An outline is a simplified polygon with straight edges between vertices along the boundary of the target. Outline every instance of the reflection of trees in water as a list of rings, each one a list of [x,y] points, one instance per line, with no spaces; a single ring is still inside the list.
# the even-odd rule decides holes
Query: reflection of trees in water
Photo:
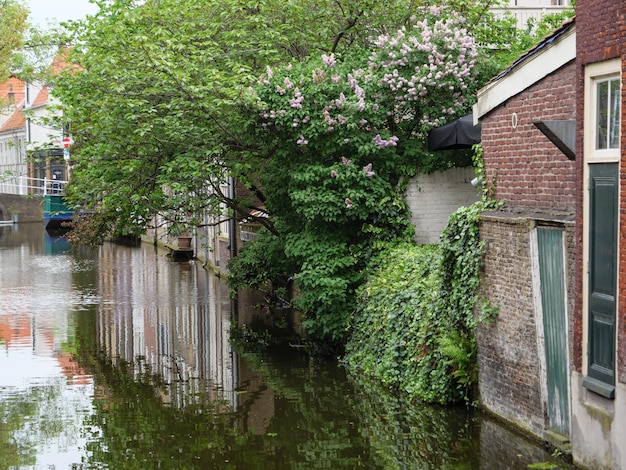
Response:
[[[89,459],[86,468],[220,468],[273,469],[431,468],[475,469],[480,468],[526,468],[526,463],[548,460],[540,449],[525,442],[467,409],[410,404],[359,378],[347,380],[343,369],[335,364],[316,362],[297,349],[287,349],[268,354],[240,353],[239,368],[246,382],[239,382],[236,410],[223,401],[216,401],[208,390],[197,389],[185,407],[168,405],[167,395],[171,389],[146,363],[141,366],[110,358],[96,350],[93,317],[84,316],[77,320],[80,362],[93,374],[97,391],[94,410],[85,426]],[[506,442],[509,449],[491,453],[488,445]],[[264,421],[260,427],[256,421],[260,415]]]
[[[69,447],[76,445],[77,436],[80,423],[76,422],[75,417],[66,415],[69,403],[60,403],[63,398],[63,390],[66,386],[64,377],[60,377],[43,384],[29,387],[26,391],[9,395],[0,402],[0,468],[4,469],[34,466],[37,462],[37,454],[39,449],[55,442],[60,442]]]
[[[0,402],[0,468],[7,468],[16,467],[22,465],[34,465],[36,461],[35,450],[29,442],[20,441],[16,438],[16,434],[25,427],[25,422],[37,414],[38,401],[33,399],[39,390],[33,388],[26,394],[21,394],[6,400]]]
[[[264,382],[273,392],[274,413],[263,437],[264,447],[273,453],[272,468],[304,468],[308,469],[323,468],[344,469],[363,468],[383,468],[376,464],[376,456],[372,455],[370,447],[359,431],[361,425],[359,416],[353,412],[355,391],[345,377],[343,370],[333,363],[318,362],[300,351],[286,348],[271,355],[244,353],[244,358],[250,367],[260,374]],[[243,394],[239,408],[253,408],[254,403],[246,403],[247,396]]]
[[[95,399],[95,410],[86,424],[99,432],[87,445],[90,456],[90,465],[106,464],[108,468],[144,468],[147,462],[151,468],[192,468],[202,462],[222,462],[226,460],[225,454],[240,437],[245,441],[245,436],[239,436],[233,424],[233,416],[229,413],[221,412],[223,403],[213,401],[208,394],[200,394],[193,403],[183,408],[170,407],[163,401],[169,389],[160,376],[152,373],[146,364],[140,372],[126,361],[119,360],[114,363],[104,354],[97,354],[91,357],[97,392]]]
[[[378,385],[353,376],[355,386],[361,391],[356,398],[356,413],[362,417],[362,431],[386,468],[483,469],[506,468],[510,470],[526,470],[530,464],[545,465],[541,468],[572,468],[563,460],[553,456],[542,447],[514,430],[475,409],[463,407],[437,406],[409,402],[390,393]]]
[[[352,377],[359,392],[355,398],[357,414],[363,418],[362,432],[376,452],[385,468],[440,468],[471,469],[477,468],[478,450],[478,431],[477,422],[466,407],[447,407],[416,403],[398,397],[376,384],[359,377]]]

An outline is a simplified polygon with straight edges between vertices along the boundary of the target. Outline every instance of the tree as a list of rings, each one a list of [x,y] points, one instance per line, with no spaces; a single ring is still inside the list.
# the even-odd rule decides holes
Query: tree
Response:
[[[77,205],[88,207],[92,214],[83,231],[84,238],[100,243],[106,236],[143,231],[155,213],[174,219],[181,213],[208,211],[220,215],[224,203],[235,213],[249,213],[248,202],[231,200],[219,190],[227,175],[249,182],[251,171],[249,158],[258,153],[258,145],[241,132],[251,118],[245,104],[257,74],[269,64],[279,63],[289,57],[299,59],[316,50],[341,50],[364,41],[371,32],[381,28],[390,11],[405,11],[412,1],[382,2],[347,0],[338,2],[329,0],[292,2],[227,0],[138,2],[131,0],[110,0],[102,3],[100,13],[84,22],[69,25],[75,46],[69,59],[79,67],[67,71],[54,81],[54,92],[62,104],[62,120],[71,123],[72,136],[76,144],[72,149],[73,179],[69,195]],[[264,223],[272,230],[270,219],[262,219]]]
[[[362,281],[367,261],[381,242],[408,235],[408,215],[399,190],[404,178],[417,169],[433,168],[424,143],[427,130],[469,110],[473,91],[495,70],[486,58],[494,50],[491,46],[478,61],[477,42],[502,45],[505,35],[491,35],[487,11],[493,0],[390,1],[358,0],[264,0],[163,0],[144,2],[133,0],[103,0],[99,15],[69,26],[74,44],[69,60],[77,65],[54,79],[54,92],[62,104],[59,122],[70,125],[73,139],[70,197],[77,206],[87,207],[89,215],[74,231],[75,238],[97,243],[113,235],[143,232],[157,214],[175,222],[190,215],[192,224],[202,223],[196,214],[211,213],[217,223],[220,217],[249,217],[253,209],[262,209],[270,216],[257,218],[275,238],[268,253],[283,253],[284,278],[295,277],[303,290],[299,304],[307,313],[308,330],[319,339],[342,342],[349,327],[355,289]],[[255,207],[251,199],[231,198],[220,190],[229,176],[245,184],[264,206]],[[441,3],[448,8],[428,6]]]
[[[8,78],[10,74],[10,66],[14,53],[21,47],[24,32],[25,32],[28,13],[27,9],[20,0],[0,0],[0,83]]]
[[[361,284],[368,261],[384,241],[412,238],[408,213],[402,197],[402,180],[425,165],[427,131],[466,111],[473,93],[477,48],[459,16],[434,7],[418,9],[412,25],[379,37],[371,49],[350,49],[340,60],[330,53],[319,59],[275,69],[269,67],[256,88],[259,119],[254,128],[262,130],[259,140],[274,150],[259,178],[267,196],[267,206],[283,240],[285,257],[297,267],[292,274],[302,291],[296,302],[305,313],[305,325],[310,336],[328,343],[341,343],[349,330],[356,287]],[[235,278],[240,274],[243,257],[230,265]],[[454,163],[446,161],[444,167]]]

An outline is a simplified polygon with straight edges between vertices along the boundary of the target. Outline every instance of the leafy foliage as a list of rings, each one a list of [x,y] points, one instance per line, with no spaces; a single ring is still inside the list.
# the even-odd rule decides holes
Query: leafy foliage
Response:
[[[0,4],[0,83],[8,78],[11,72],[11,63],[14,55],[21,47],[26,26],[26,22],[28,14],[28,10],[20,0],[3,0]]]
[[[502,65],[499,59],[522,43],[502,33],[510,24],[493,20],[488,11],[494,0],[411,1],[315,0],[282,1],[224,0],[162,0],[153,3],[134,0],[103,0],[99,14],[68,26],[72,67],[53,79],[54,91],[61,104],[58,125],[70,123],[72,136],[72,179],[68,192],[75,206],[86,208],[87,218],[74,228],[74,240],[99,243],[109,236],[143,233],[158,214],[161,220],[176,222],[181,214],[189,214],[193,224],[217,224],[226,218],[246,218],[260,210],[267,216],[256,219],[279,241],[265,237],[244,250],[242,260],[232,265],[233,286],[282,286],[291,277],[301,292],[297,302],[306,315],[305,325],[312,339],[341,344],[349,332],[356,293],[370,259],[385,241],[409,238],[408,213],[401,194],[407,177],[417,171],[431,171],[457,165],[453,158],[434,159],[425,149],[426,131],[468,111],[476,89]],[[230,178],[246,186],[252,195],[231,196],[222,190]]]
[[[354,48],[339,57],[324,54],[321,58],[278,68],[268,67],[255,88],[259,120],[254,124],[259,139],[273,154],[258,178],[267,196],[266,206],[284,243],[284,256],[294,264],[293,276],[300,291],[295,303],[305,314],[304,325],[311,339],[340,344],[347,338],[357,288],[363,281],[364,270],[381,243],[397,239],[410,240],[409,214],[402,197],[403,181],[419,167],[426,154],[426,131],[468,107],[476,55],[475,43],[463,26],[463,21],[452,13],[447,16],[438,8],[418,10],[422,18],[414,18],[411,26],[379,37],[369,50]],[[242,276],[242,271],[231,269],[235,277]]]
[[[377,377],[387,386],[407,392],[411,396],[427,402],[447,403],[469,400],[468,392],[477,379],[475,328],[482,321],[487,321],[496,311],[479,302],[477,291],[483,248],[478,236],[478,214],[494,203],[479,202],[468,208],[461,208],[451,216],[438,246],[406,244],[393,246],[383,253],[377,269],[359,291],[359,304],[355,315],[353,332],[347,346],[346,362],[350,368]],[[478,306],[480,311],[477,316],[474,312]]]

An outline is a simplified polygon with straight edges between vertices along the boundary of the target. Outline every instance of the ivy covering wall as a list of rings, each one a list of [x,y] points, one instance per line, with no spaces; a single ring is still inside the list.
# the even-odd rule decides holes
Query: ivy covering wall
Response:
[[[353,372],[375,377],[390,388],[406,392],[413,398],[433,403],[444,404],[471,400],[471,389],[477,378],[475,327],[495,314],[495,310],[478,298],[479,272],[484,247],[479,238],[478,222],[480,212],[492,207],[494,203],[480,201],[469,207],[460,209],[452,215],[438,245],[417,245],[406,243],[391,245],[375,260],[372,273],[358,293],[358,304],[353,323],[353,330],[347,345],[345,363]]]

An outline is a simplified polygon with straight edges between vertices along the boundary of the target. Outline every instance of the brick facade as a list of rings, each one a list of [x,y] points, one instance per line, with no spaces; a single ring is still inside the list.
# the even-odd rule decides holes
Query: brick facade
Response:
[[[546,426],[545,405],[542,390],[544,352],[542,344],[543,334],[541,319],[537,314],[538,275],[536,263],[536,242],[533,238],[535,229],[539,226],[545,225],[562,229],[564,233],[564,245],[568,283],[566,287],[567,310],[572,312],[575,286],[573,281],[575,232],[573,217],[564,216],[560,219],[553,214],[520,211],[514,211],[486,213],[482,215],[480,225],[481,238],[487,245],[481,277],[480,295],[500,310],[496,320],[489,324],[481,325],[477,333],[479,369],[479,387],[481,404],[492,412],[516,424],[532,434],[542,436]],[[568,330],[573,328],[573,317],[569,316]]]
[[[565,267],[567,271],[566,308],[570,314],[574,306],[575,232],[574,226],[577,188],[575,163],[567,158],[533,123],[538,121],[573,120],[576,113],[575,89],[576,69],[572,60],[498,106],[481,118],[484,161],[488,180],[494,184],[496,198],[504,202],[503,209],[482,215],[480,229],[481,238],[486,244],[484,267],[481,274],[481,295],[498,308],[499,314],[493,323],[480,326],[477,333],[480,401],[485,408],[542,438],[548,425],[545,385],[545,354],[539,292],[536,228],[543,224],[561,229],[564,234]],[[571,336],[573,316],[568,314],[568,329]]]
[[[579,182],[579,189],[576,200],[577,210],[576,237],[577,241],[576,272],[575,325],[573,339],[575,368],[571,375],[572,411],[571,444],[574,461],[586,468],[609,469],[626,467],[626,429],[623,425],[626,421],[626,308],[626,176],[624,168],[626,161],[626,0],[578,0],[576,10],[577,37],[576,46],[577,77],[577,114],[582,117],[577,121],[577,178]],[[584,204],[584,182],[587,164],[584,144],[594,137],[587,133],[593,123],[584,123],[586,74],[587,66],[621,58],[622,79],[621,88],[621,152],[618,253],[618,261],[616,329],[617,353],[615,366],[616,378],[613,398],[596,394],[585,386],[584,349],[589,342],[585,332],[585,295],[583,288],[586,273],[584,241],[588,237],[583,228],[586,215]]]
[[[577,90],[577,114],[583,117],[584,103],[584,71],[586,65],[622,57],[622,75],[626,74],[626,49],[623,45],[626,41],[626,0],[578,0],[576,9],[577,17],[577,74],[576,78]],[[626,323],[626,296],[621,295],[618,311],[618,322],[623,326],[618,331],[618,346],[619,350],[617,368],[618,377],[622,382],[626,380],[626,333],[623,328]],[[576,202],[578,210],[577,224],[578,228],[577,232],[578,248],[576,272],[582,275],[583,265],[582,241],[583,237],[583,194],[581,190],[577,196]],[[583,181],[584,167],[584,121],[580,118],[577,122],[577,137],[576,146],[579,150],[577,157],[577,181]],[[576,319],[574,342],[578,346],[574,352],[574,363],[578,372],[582,371],[582,345],[584,341],[582,329],[583,315],[578,315]],[[626,288],[626,250],[620,250],[620,292]],[[626,107],[622,105],[622,129],[621,133],[622,161],[626,147]],[[621,174],[621,215],[626,214],[626,174]],[[576,312],[583,312],[582,276],[577,280],[580,287],[577,292],[576,301]],[[619,241],[621,246],[626,246],[626,218],[622,217]],[[626,90],[622,79],[622,104],[626,95]]]
[[[533,123],[537,121],[562,120],[573,119],[575,112],[575,91],[576,68],[570,63],[510,100],[506,104],[495,109],[483,120],[482,137],[487,180],[495,182],[495,196],[510,205],[537,208],[551,208],[573,211],[575,206],[576,182],[575,166],[539,130]]]

